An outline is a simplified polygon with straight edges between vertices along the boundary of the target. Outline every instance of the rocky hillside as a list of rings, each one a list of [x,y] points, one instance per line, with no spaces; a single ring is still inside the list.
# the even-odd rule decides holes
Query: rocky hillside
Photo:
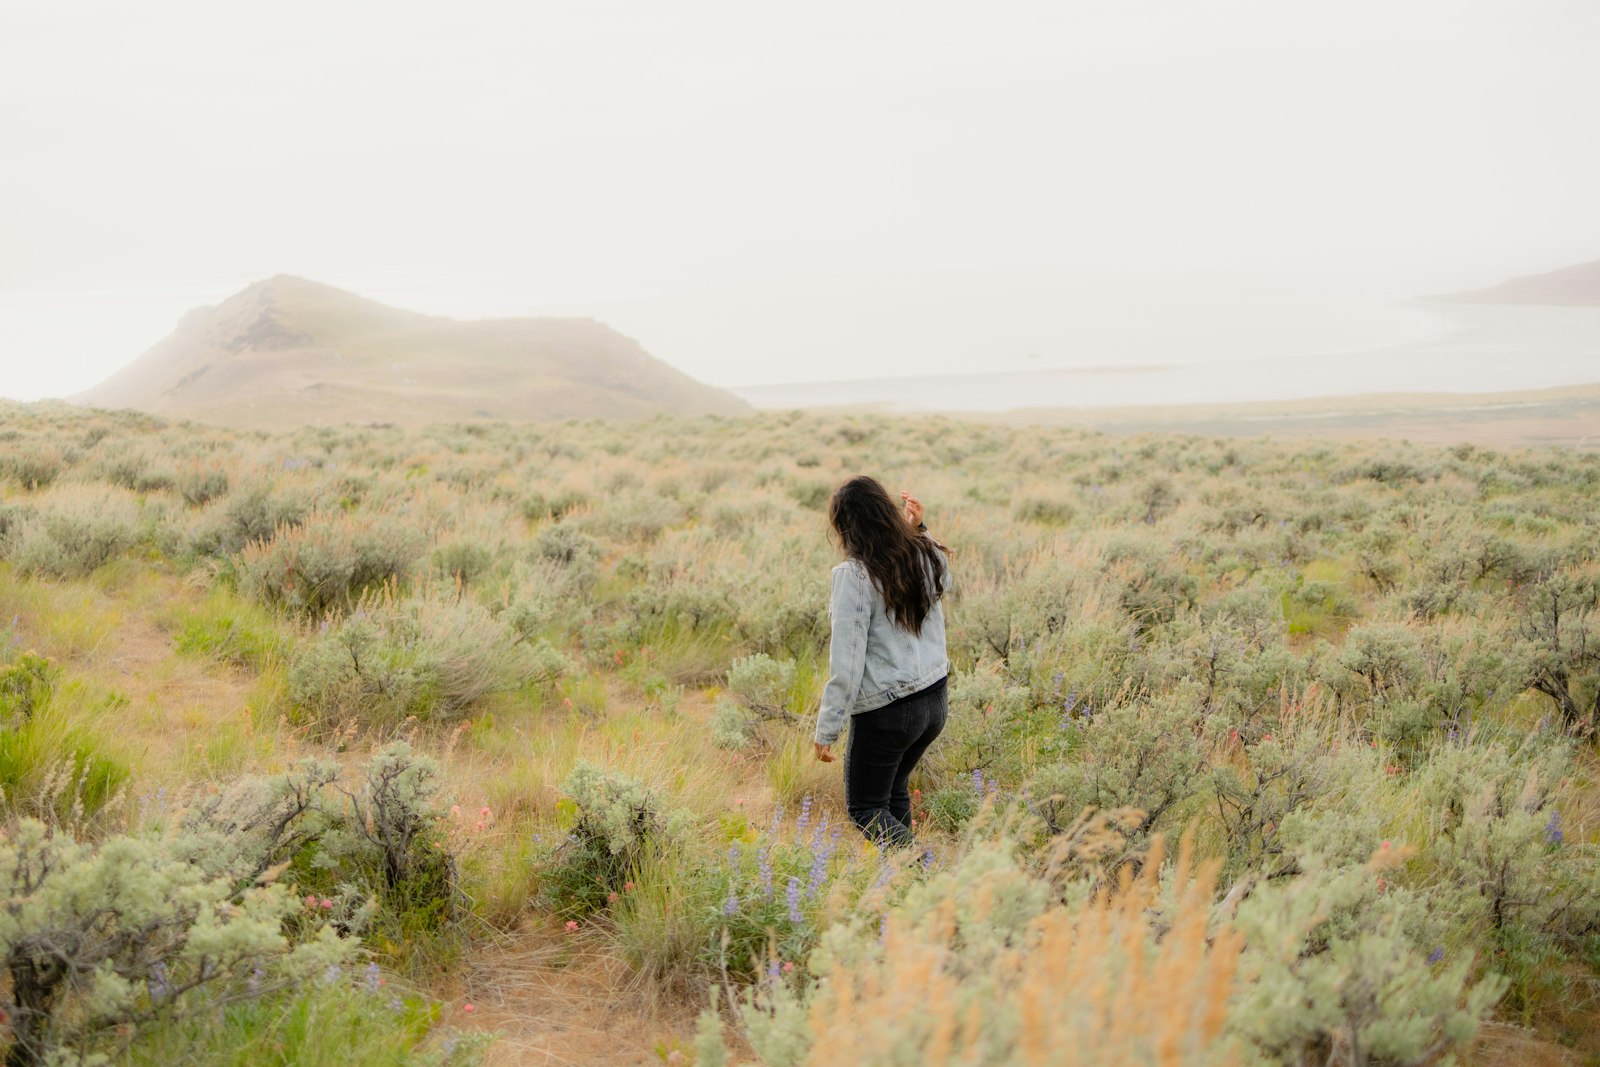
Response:
[[[594,320],[541,318],[463,321],[394,309],[336,288],[292,276],[279,276],[252,285],[218,305],[190,311],[172,334],[108,379],[72,400],[100,408],[132,408],[166,416],[237,426],[272,427],[353,422],[419,423],[480,418],[519,420],[644,417],[660,413],[737,415],[751,410],[743,400],[691,378],[648,354],[637,342]]]

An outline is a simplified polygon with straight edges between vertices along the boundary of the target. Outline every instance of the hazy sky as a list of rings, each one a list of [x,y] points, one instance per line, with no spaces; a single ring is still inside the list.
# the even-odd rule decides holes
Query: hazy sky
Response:
[[[1589,0],[1050,0],[1041,3],[860,0],[594,0],[481,2],[0,2],[0,396],[62,395],[90,385],[166,334],[183,311],[277,272],[303,275],[420,311],[455,315],[588,314],[640,339],[651,352],[710,382],[732,384],[1013,366],[1159,358],[1176,322],[1223,347],[1268,344],[1304,308],[1307,338],[1344,336],[1316,318],[1323,306],[1450,290],[1600,257],[1600,4]],[[1270,337],[1251,325],[1256,303],[1272,309]]]

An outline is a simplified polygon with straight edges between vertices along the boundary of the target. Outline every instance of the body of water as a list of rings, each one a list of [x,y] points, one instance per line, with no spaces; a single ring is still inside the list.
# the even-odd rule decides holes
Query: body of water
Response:
[[[1036,407],[1091,408],[1287,400],[1372,393],[1499,392],[1600,382],[1600,308],[1435,304],[1414,305],[1406,339],[1391,334],[1367,346],[1307,353],[1307,341],[1282,342],[1282,354],[1256,352],[1242,357],[1217,354],[1216,338],[1204,338],[1188,349],[1178,339],[1165,351],[1149,344],[1139,361],[1026,369],[1000,368],[989,372],[779,384],[733,388],[734,392],[760,409],[873,405],[898,410],[1000,411]],[[1316,325],[1307,323],[1306,337],[1315,337]]]

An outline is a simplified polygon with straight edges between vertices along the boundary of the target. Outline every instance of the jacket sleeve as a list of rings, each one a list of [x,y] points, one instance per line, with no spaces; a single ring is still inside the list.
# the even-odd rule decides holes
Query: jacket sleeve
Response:
[[[853,565],[844,565],[833,570],[830,602],[831,632],[829,655],[829,678],[822,695],[814,740],[820,744],[833,744],[843,732],[849,710],[859,691],[865,668],[867,638],[871,612],[871,602],[867,584],[869,580]]]

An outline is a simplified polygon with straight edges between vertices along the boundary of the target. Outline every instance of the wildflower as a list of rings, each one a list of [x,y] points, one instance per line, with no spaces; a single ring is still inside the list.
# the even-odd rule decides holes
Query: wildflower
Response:
[[[577,931],[580,925],[574,920],[567,920],[564,925],[567,932],[571,933]]]
[[[1387,839],[1381,840],[1380,849],[1387,849],[1391,847],[1391,841]]]
[[[610,891],[606,897],[608,904],[614,904],[619,900],[618,894],[614,891]]]
[[[789,919],[792,923],[800,924],[804,919],[799,907],[801,892],[801,880],[795,876],[791,876],[788,880],[786,888],[786,901],[788,908]]]
[[[764,846],[758,853],[757,861],[759,874],[766,896],[770,899],[773,894],[773,869],[770,854],[770,846]]]
[[[1555,845],[1561,844],[1565,838],[1560,826],[1561,818],[1558,810],[1552,809],[1549,819],[1544,828],[1545,839],[1548,844]]]
[[[335,903],[329,898],[321,898],[320,905],[323,910],[331,910]]]
[[[807,794],[802,800],[801,809],[796,825],[796,833],[803,833],[809,824],[813,805],[813,799],[811,795]]]
[[[795,970],[795,965],[793,961],[785,961],[782,965],[782,973],[787,974],[791,973]]]
[[[380,970],[376,962],[369,962],[364,972],[363,983],[368,992],[376,992],[382,981]]]
[[[815,897],[821,887],[826,875],[826,857],[820,853],[813,853],[813,860],[808,875],[806,893],[807,897]]]
[[[1433,949],[1430,953],[1427,959],[1427,964],[1432,965],[1437,964],[1443,960],[1445,956],[1445,949],[1441,946]]]
[[[737,866],[739,858],[739,847],[738,842],[732,842],[729,846],[727,857],[728,863],[730,867]]]
[[[770,983],[777,984],[781,973],[779,961],[774,959],[769,962],[767,970],[767,976]]]
[[[722,909],[724,916],[732,917],[738,910],[740,905],[740,899],[735,889],[730,888],[728,896],[724,902]]]
[[[471,1003],[464,1003],[462,1009],[464,1013],[469,1014],[473,1013],[475,1010],[475,1005]]]
[[[972,772],[972,783],[974,791],[980,795],[984,792],[984,778],[983,771],[978,768],[974,768]]]
[[[339,964],[335,963],[329,965],[324,972],[323,979],[325,984],[331,985],[339,981],[342,976],[342,968]]]
[[[247,981],[247,990],[250,995],[258,995],[261,989],[262,980],[264,976],[263,968],[259,965],[253,968],[251,975]]]
[[[313,894],[308,894],[305,899],[305,903],[308,908],[315,909],[318,905],[318,898]]]
[[[623,888],[625,892],[633,892],[636,887],[633,881],[625,881]]]
[[[486,821],[492,820],[492,814],[491,809],[487,806],[483,806],[480,810],[480,818]]]
[[[461,815],[461,809],[459,805],[453,805],[450,809],[450,817],[459,819]]]
[[[770,828],[770,834],[775,837],[783,821],[784,813],[784,806],[780,803],[775,807]]]

